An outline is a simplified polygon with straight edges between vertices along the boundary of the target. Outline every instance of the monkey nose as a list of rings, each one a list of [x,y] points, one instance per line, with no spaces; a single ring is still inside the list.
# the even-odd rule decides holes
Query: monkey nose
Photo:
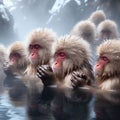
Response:
[[[33,56],[34,56],[34,53],[30,54]]]
[[[55,65],[57,65],[57,62],[55,62]]]

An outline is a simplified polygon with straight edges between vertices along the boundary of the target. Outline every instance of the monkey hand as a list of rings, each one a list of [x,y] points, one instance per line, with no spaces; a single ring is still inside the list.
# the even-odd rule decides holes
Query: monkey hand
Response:
[[[74,71],[72,74],[71,80],[71,84],[73,88],[76,88],[81,87],[85,85],[87,85],[88,79],[87,81],[87,76],[81,71]]]
[[[54,78],[52,70],[49,65],[41,65],[43,66],[38,66],[37,69],[37,74],[38,78],[40,78],[45,86],[52,85],[55,83],[54,80]]]

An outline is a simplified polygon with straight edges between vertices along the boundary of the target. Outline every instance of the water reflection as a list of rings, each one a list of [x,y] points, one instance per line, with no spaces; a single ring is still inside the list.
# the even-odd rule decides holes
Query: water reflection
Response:
[[[8,95],[8,92],[6,91],[1,95],[0,96],[0,120],[26,120],[26,115],[25,112],[26,114],[25,106],[16,106],[12,104],[10,99]]]
[[[96,100],[95,102],[94,109],[96,113],[96,120],[120,120],[120,93],[118,93],[120,92],[111,91],[102,93],[96,95]]]
[[[90,105],[92,98],[92,93],[89,92],[85,90],[73,90],[75,91],[71,90],[68,89],[63,91],[58,91],[56,95],[51,104],[51,108],[54,116],[56,120],[88,120],[90,119],[90,115],[91,111],[89,110],[91,110]]]
[[[62,89],[62,90],[55,87],[46,87],[40,86],[41,89],[37,90],[38,89],[34,90],[27,89],[27,88],[23,83],[23,82],[18,79],[15,78],[14,83],[13,81],[14,84],[9,86],[5,85],[4,87],[4,91],[0,96],[0,120],[119,120],[120,118],[120,93],[118,93],[114,91],[105,92],[99,91],[99,92],[88,90],[90,89],[82,89],[84,88],[74,90],[66,88],[67,89]]]

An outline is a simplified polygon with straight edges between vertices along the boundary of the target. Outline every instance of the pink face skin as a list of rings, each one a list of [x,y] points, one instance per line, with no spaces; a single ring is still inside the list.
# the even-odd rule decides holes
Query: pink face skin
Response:
[[[60,70],[62,67],[62,65],[64,61],[67,57],[68,56],[64,53],[66,52],[60,51],[56,53],[55,52],[54,58],[55,60],[53,64],[52,63],[52,67],[53,71],[58,70]]]
[[[29,57],[32,62],[37,61],[39,58],[39,54],[41,47],[39,44],[30,44],[29,46],[30,56]]]
[[[98,60],[94,68],[96,74],[99,74],[102,70],[103,72],[104,67],[108,64],[106,63],[109,63],[109,59],[105,56],[101,56]]]
[[[11,64],[17,64],[20,58],[21,57],[19,53],[11,53],[10,56],[10,60]]]

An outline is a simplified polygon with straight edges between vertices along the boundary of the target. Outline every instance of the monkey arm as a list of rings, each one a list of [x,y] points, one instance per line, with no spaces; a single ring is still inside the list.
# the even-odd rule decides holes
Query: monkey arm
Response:
[[[51,66],[45,65],[41,65],[43,66],[38,66],[37,69],[37,74],[38,78],[40,78],[45,86],[51,85],[55,84],[55,79],[52,71],[50,67]]]

